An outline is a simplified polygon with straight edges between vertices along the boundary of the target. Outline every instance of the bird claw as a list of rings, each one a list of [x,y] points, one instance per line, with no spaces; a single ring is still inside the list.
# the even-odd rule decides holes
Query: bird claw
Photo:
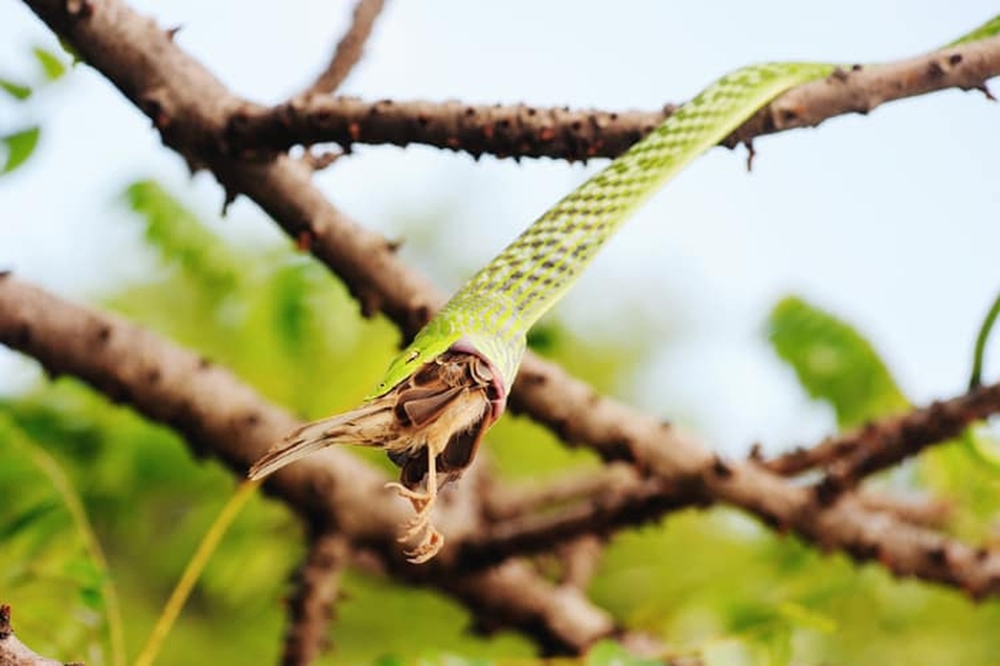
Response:
[[[426,529],[423,537],[419,543],[413,548],[404,552],[407,557],[408,562],[415,564],[421,564],[433,558],[441,549],[444,543],[444,537],[432,524],[426,523],[425,525]]]
[[[411,549],[404,552],[409,562],[416,564],[424,563],[434,557],[440,550],[444,543],[444,536],[430,522],[431,513],[437,496],[428,492],[415,491],[396,482],[387,483],[385,487],[393,489],[402,497],[409,500],[416,511],[415,515],[404,524],[404,530],[396,540],[400,542],[406,542],[420,536],[419,542]]]

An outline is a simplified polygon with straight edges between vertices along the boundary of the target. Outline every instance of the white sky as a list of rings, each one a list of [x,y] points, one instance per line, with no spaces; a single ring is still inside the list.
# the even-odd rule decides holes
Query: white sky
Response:
[[[715,445],[738,451],[757,439],[772,447],[809,442],[833,428],[828,410],[808,402],[762,340],[762,320],[778,297],[794,291],[854,322],[873,340],[910,396],[921,402],[959,392],[967,379],[975,330],[999,287],[1000,109],[977,93],[948,92],[885,106],[868,117],[839,118],[819,128],[760,139],[753,174],[744,172],[744,152],[715,151],[677,178],[619,234],[559,309],[568,322],[604,336],[635,331],[669,341],[644,367],[636,387],[624,388],[629,398],[652,411],[695,424]],[[869,61],[905,57],[951,40],[996,13],[997,7],[984,0],[949,3],[920,1],[811,3],[795,2],[475,2],[393,0],[382,17],[364,60],[342,91],[368,98],[415,98],[650,109],[688,97],[727,70],[759,60]],[[128,181],[154,175],[210,217],[222,202],[218,186],[204,174],[191,181],[181,160],[162,146],[146,120],[97,74],[81,66],[70,79],[24,106],[0,101],[0,132],[35,117],[43,122],[43,143],[29,166],[0,181],[0,268],[10,268],[63,294],[80,299],[140,270],[143,261],[129,253],[134,227],[113,200]],[[368,226],[396,235],[407,219],[443,210],[436,239],[414,243],[403,255],[450,290],[461,276],[435,269],[434,252],[448,252],[452,263],[472,271],[593,169],[551,161],[481,160],[425,148],[357,147],[355,155],[323,173],[317,180],[333,201]],[[327,60],[354,3],[293,0],[263,4],[227,0],[158,2],[134,2],[166,25],[184,25],[176,40],[240,94],[274,103],[303,86]],[[28,48],[53,40],[21,2],[0,3],[0,77],[29,73]],[[220,229],[231,238],[281,243],[279,235],[253,204],[240,200]],[[34,371],[0,354],[0,385],[19,385]],[[1000,342],[988,350],[993,378],[1000,370]]]

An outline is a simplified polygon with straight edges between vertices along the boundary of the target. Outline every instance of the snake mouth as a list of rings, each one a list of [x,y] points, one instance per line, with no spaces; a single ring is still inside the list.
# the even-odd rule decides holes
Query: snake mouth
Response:
[[[490,403],[491,411],[491,424],[500,418],[505,411],[508,394],[508,388],[505,384],[502,374],[497,366],[484,354],[477,350],[474,344],[468,339],[463,337],[450,346],[447,353],[451,352],[471,355],[480,360],[482,364],[474,364],[473,371],[476,375],[476,379],[483,385],[486,396]]]

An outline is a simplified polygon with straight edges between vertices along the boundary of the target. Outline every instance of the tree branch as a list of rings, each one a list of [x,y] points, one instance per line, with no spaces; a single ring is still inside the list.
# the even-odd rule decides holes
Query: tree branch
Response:
[[[964,394],[943,402],[936,401],[927,406],[902,414],[878,420],[845,434],[830,438],[811,448],[800,448],[763,463],[766,468],[784,476],[799,474],[817,468],[826,468],[827,475],[821,485],[824,492],[834,495],[842,490],[853,487],[864,477],[894,465],[930,445],[958,437],[972,423],[1000,412],[1000,383],[974,389]]]
[[[656,112],[616,112],[535,107],[526,105],[470,105],[457,102],[404,101],[385,100],[370,102],[354,98],[316,96],[306,99],[300,98],[272,108],[246,106],[233,116],[227,137],[234,151],[283,151],[295,145],[334,142],[348,149],[354,143],[406,146],[414,143],[466,152],[476,158],[487,153],[500,157],[554,157],[572,161],[600,157],[616,157],[659,124],[676,108],[671,104]],[[755,137],[795,128],[818,125],[830,118],[849,113],[867,113],[886,102],[949,88],[984,89],[987,80],[1000,74],[1000,36],[955,46],[887,64],[839,69],[827,78],[794,87],[757,112],[722,143],[730,147],[752,141]]]
[[[238,154],[260,151],[283,151],[295,145],[334,142],[348,149],[354,144],[388,144],[402,147],[417,144],[465,152],[476,158],[486,154],[502,157],[549,157],[574,161],[619,155],[659,124],[674,110],[673,105],[656,112],[632,111],[572,110],[567,107],[537,107],[524,104],[506,105],[470,105],[458,101],[382,100],[373,102],[351,97],[314,96],[308,99],[297,98],[273,108],[248,105],[232,116],[227,135],[232,150]]]
[[[303,98],[319,94],[330,93],[338,89],[362,57],[364,46],[372,31],[375,22],[384,7],[384,0],[358,0],[353,13],[351,25],[339,42],[330,62],[313,83],[300,93]]]
[[[290,624],[285,641],[285,647],[281,662],[283,666],[305,666],[320,656],[327,648],[326,628],[333,614],[333,606],[339,593],[340,575],[350,561],[350,544],[344,536],[335,532],[323,531],[311,535],[306,559],[294,576],[295,589],[289,601],[289,618]]]

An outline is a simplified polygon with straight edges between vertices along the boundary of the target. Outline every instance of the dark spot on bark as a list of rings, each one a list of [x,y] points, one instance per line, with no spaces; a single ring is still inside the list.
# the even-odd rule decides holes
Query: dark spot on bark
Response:
[[[933,565],[938,566],[943,566],[947,564],[947,554],[946,549],[942,546],[937,546],[928,550],[926,553],[927,560]]]
[[[767,526],[777,532],[784,532],[786,528],[783,522],[771,513],[765,510],[761,510],[758,514],[759,519]]]
[[[843,489],[842,484],[839,480],[830,475],[826,475],[814,488],[814,492],[816,500],[821,506],[829,506],[839,496]]]
[[[245,415],[243,419],[244,425],[251,428],[258,426],[261,420],[260,414],[256,412],[250,412]]]
[[[843,69],[839,67],[836,67],[830,76],[831,79],[842,82],[846,81],[848,78],[848,73]]]
[[[413,321],[416,326],[423,326],[430,318],[430,307],[424,303],[415,307],[412,311],[412,315]]]
[[[30,344],[33,336],[30,325],[24,322],[17,330],[14,340],[14,344],[19,348],[24,348]]]
[[[476,115],[477,113],[475,108],[471,106],[465,108],[464,115],[467,117],[472,117]]]
[[[860,543],[851,544],[846,547],[847,552],[857,560],[862,561],[879,559],[880,551],[880,546],[876,543],[868,544]]]
[[[944,75],[944,71],[940,64],[936,61],[932,61],[927,68],[927,73],[928,77],[932,79],[936,79],[940,78]]]
[[[790,123],[794,121],[798,118],[798,113],[791,109],[782,109],[781,112],[782,123],[785,124]]]
[[[547,376],[541,373],[523,373],[519,375],[520,381],[529,386],[540,386],[546,384],[548,380]]]
[[[860,71],[863,69],[863,65],[859,64],[853,64],[851,67],[851,71],[858,72],[856,71]]]
[[[101,344],[107,343],[111,335],[111,331],[110,327],[106,325],[102,325],[97,329],[96,338],[97,342]]]
[[[950,56],[948,60],[949,64],[953,66],[957,66],[959,64],[963,61],[963,56],[957,53]]]
[[[198,366],[197,364],[198,369],[203,371],[208,369],[212,367],[212,362],[204,356],[200,356],[198,360]]]
[[[161,378],[161,374],[159,369],[154,367],[148,370],[146,374],[146,379],[149,384],[154,384],[158,383]]]

